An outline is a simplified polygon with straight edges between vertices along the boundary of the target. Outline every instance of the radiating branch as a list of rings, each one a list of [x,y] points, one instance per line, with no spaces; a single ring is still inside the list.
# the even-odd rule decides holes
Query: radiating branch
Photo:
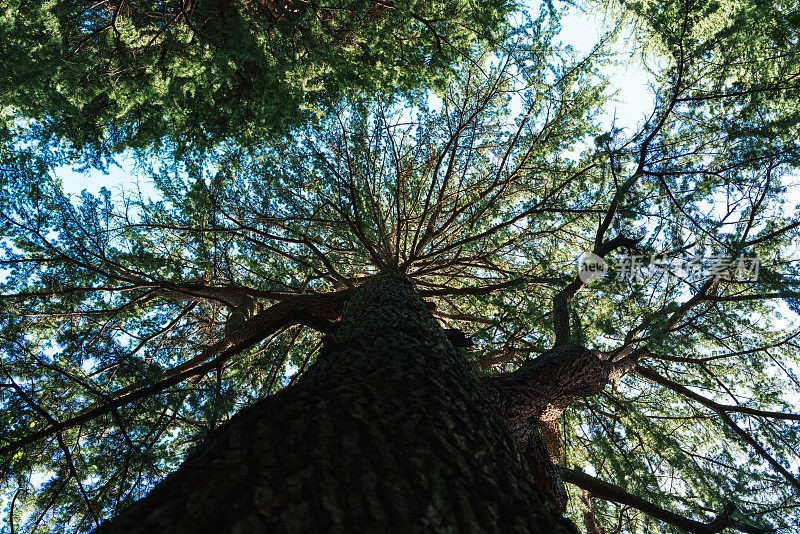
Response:
[[[779,473],[796,488],[800,490],[800,481],[793,475],[770,454],[746,431],[737,425],[727,412],[736,412],[760,416],[796,420],[800,420],[800,415],[755,410],[744,407],[721,405],[690,390],[686,387],[676,383],[645,367],[637,365],[635,369],[636,373],[673,391],[685,397],[702,404],[717,413],[721,420],[755,450],[757,454],[769,463],[775,471]]]
[[[557,470],[564,481],[589,492],[594,496],[598,498],[632,507],[650,516],[680,528],[692,534],[717,534],[728,528],[749,534],[767,534],[776,531],[773,529],[765,529],[745,524],[736,520],[731,517],[736,507],[730,503],[709,523],[705,523],[682,516],[627,492],[619,487],[589,475],[579,470],[558,466]]]

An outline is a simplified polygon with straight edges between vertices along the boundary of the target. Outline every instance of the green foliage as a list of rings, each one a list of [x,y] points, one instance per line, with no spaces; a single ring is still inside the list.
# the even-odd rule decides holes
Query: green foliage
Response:
[[[421,2],[405,0],[389,3],[368,0],[308,2],[300,0],[286,2],[233,0],[214,2],[156,2],[145,0],[126,2],[63,1],[37,2],[21,0],[7,3],[0,24],[2,78],[0,82],[0,107],[10,106],[13,116],[36,119],[42,140],[53,136],[70,141],[76,148],[104,156],[127,148],[144,149],[165,143],[173,150],[203,151],[224,142],[258,143],[326,110],[348,96],[392,88],[414,92],[421,87],[443,87],[451,77],[451,64],[465,58],[476,42],[495,42],[505,30],[505,18],[515,6],[506,0]]]
[[[657,103],[649,121],[636,131],[598,123],[606,82],[597,69],[612,60],[602,47],[584,58],[572,56],[553,42],[559,25],[551,10],[503,38],[495,31],[507,8],[483,2],[454,13],[455,4],[397,4],[389,11],[354,2],[340,13],[327,5],[288,4],[298,12],[273,12],[267,4],[196,5],[190,17],[174,11],[123,4],[113,28],[114,5],[59,3],[15,6],[23,16],[2,18],[6,63],[14,50],[34,51],[2,82],[7,111],[0,162],[2,285],[0,336],[0,448],[138,388],[157,387],[177,367],[223,340],[226,322],[247,295],[264,308],[297,295],[324,294],[357,284],[377,271],[399,267],[409,273],[444,325],[465,329],[478,345],[467,353],[487,374],[507,371],[553,346],[553,298],[576,281],[575,257],[618,236],[641,238],[634,247],[607,254],[760,256],[759,279],[741,280],[727,271],[716,281],[648,267],[646,281],[607,276],[579,289],[568,305],[571,338],[612,358],[638,353],[639,364],[716,403],[740,408],[725,414],[797,477],[798,420],[758,412],[792,412],[800,393],[797,327],[789,322],[799,308],[798,231],[789,193],[798,165],[796,88],[787,87],[797,54],[779,54],[797,39],[796,15],[789,6],[728,2],[624,3],[657,84]],[[4,513],[29,532],[79,532],[137,498],[179,463],[186,451],[241,408],[290,384],[313,362],[322,343],[316,330],[291,324],[205,371],[62,430],[63,447],[53,434],[0,457]],[[568,467],[578,466],[660,507],[706,523],[729,501],[737,503],[736,521],[789,531],[799,525],[797,490],[717,412],[682,393],[631,374],[598,396],[576,400],[562,418]],[[55,170],[74,162],[107,171],[110,153],[162,144],[177,150],[141,153],[137,163],[160,193],[154,200],[132,194],[66,197]],[[625,532],[663,532],[673,528],[631,509],[592,499],[597,521]],[[574,488],[570,513],[577,521],[586,509]],[[442,49],[424,21],[420,11],[435,19]],[[420,82],[436,90],[411,95]],[[77,12],[87,20],[85,27],[70,22]]]

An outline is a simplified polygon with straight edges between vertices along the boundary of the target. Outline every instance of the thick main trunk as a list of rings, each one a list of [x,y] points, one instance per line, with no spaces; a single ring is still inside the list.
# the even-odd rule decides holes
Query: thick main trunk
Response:
[[[466,362],[450,344],[405,275],[388,272],[363,285],[348,302],[340,325],[318,361],[297,384],[242,411],[213,435],[176,471],[144,498],[98,531],[135,533],[220,531],[227,532],[575,532],[574,528],[536,487],[503,421]]]

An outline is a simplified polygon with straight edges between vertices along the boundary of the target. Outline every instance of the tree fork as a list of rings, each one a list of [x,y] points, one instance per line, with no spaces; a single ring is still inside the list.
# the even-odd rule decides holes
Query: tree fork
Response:
[[[405,275],[389,271],[362,285],[347,303],[332,345],[296,384],[245,409],[207,437],[178,470],[115,519],[104,524],[97,532],[108,533],[225,531],[236,532],[363,532],[382,531],[423,532],[508,532],[575,533],[576,529],[537,488],[501,417],[469,365],[447,339]]]
[[[562,344],[523,364],[520,368],[513,372],[483,379],[483,384],[495,401],[527,462],[536,482],[562,511],[566,510],[567,500],[566,492],[554,464],[561,458],[562,448],[557,420],[576,396],[587,397],[600,393],[606,385],[619,379],[622,374],[633,366],[628,361],[615,363],[601,359],[599,353],[578,345]]]

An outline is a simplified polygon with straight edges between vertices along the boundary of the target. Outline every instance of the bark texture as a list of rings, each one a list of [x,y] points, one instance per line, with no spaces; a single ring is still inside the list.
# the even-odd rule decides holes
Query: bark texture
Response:
[[[327,340],[324,353],[297,384],[244,410],[208,438],[178,469],[147,496],[98,530],[103,533],[288,532],[523,532],[555,534],[578,531],[537,488],[500,414],[464,359],[448,341],[405,275],[389,272],[365,283],[347,303],[340,326]]]
[[[561,457],[563,449],[557,420],[576,396],[587,397],[600,393],[607,384],[619,378],[623,370],[610,361],[601,360],[598,353],[577,345],[562,344],[527,362],[514,372],[484,379],[483,384],[500,409],[513,436],[528,465],[536,483],[561,510],[566,510],[567,498],[563,483],[554,465]]]

